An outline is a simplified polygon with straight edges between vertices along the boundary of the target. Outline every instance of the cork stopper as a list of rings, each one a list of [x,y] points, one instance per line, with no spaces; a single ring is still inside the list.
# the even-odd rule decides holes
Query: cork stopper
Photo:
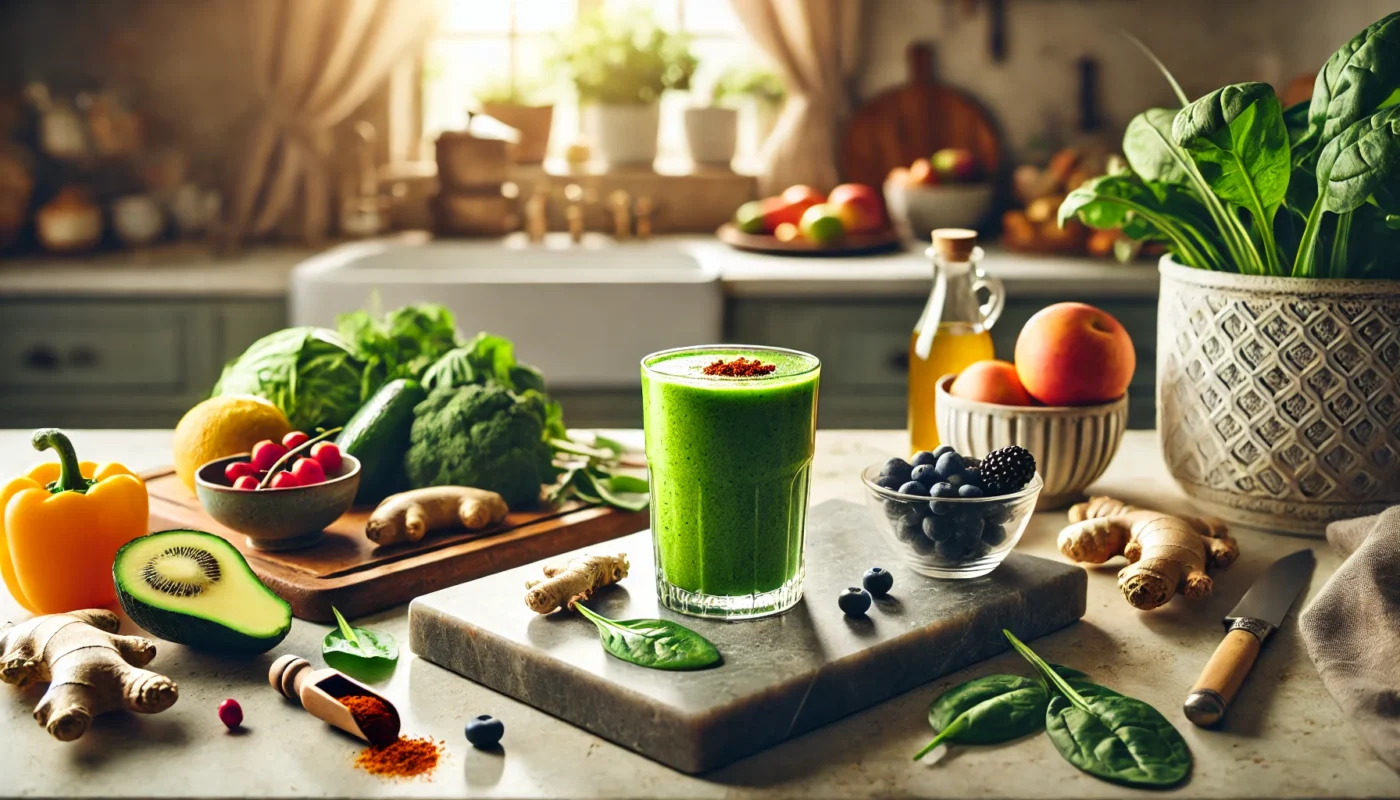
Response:
[[[969,261],[977,244],[977,234],[975,230],[956,228],[942,228],[933,230],[932,239],[934,251],[946,261],[956,263]]]

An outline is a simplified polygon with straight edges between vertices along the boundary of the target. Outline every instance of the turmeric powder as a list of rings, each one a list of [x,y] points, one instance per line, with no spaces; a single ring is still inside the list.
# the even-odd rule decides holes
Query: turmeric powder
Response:
[[[628,575],[629,563],[625,553],[614,556],[596,555],[583,555],[564,563],[547,564],[542,568],[546,580],[526,582],[525,603],[538,614],[549,614],[560,608],[572,609],[575,603],[588,599],[599,589],[618,582]]]

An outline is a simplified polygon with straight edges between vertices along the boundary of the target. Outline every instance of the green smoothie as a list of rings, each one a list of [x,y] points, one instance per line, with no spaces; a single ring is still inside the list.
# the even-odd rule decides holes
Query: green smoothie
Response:
[[[783,610],[800,600],[805,516],[813,451],[820,363],[813,355],[779,349],[715,346],[666,351],[643,360],[642,377],[646,447],[652,496],[651,517],[661,599],[666,606],[686,613],[728,617],[756,616]]]

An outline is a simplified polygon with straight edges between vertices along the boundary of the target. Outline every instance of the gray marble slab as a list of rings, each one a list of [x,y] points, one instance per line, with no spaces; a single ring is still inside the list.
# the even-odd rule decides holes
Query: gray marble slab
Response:
[[[417,655],[688,774],[704,772],[771,746],[1008,649],[1003,627],[1028,640],[1071,624],[1085,614],[1087,574],[1076,566],[1015,553],[988,577],[961,581],[938,581],[917,575],[897,565],[859,504],[832,499],[809,512],[805,599],[785,615],[744,622],[706,621],[661,610],[655,597],[650,533],[645,531],[588,550],[629,555],[632,567],[627,580],[598,594],[589,607],[615,619],[662,617],[678,620],[715,642],[725,661],[719,668],[694,672],[665,672],[639,668],[606,655],[593,624],[574,614],[536,615],[523,604],[524,581],[541,573],[536,563],[421,597],[410,608],[410,647]],[[876,603],[867,619],[846,618],[835,601],[844,586],[858,585],[865,569],[876,564],[890,569],[896,576],[891,598]]]

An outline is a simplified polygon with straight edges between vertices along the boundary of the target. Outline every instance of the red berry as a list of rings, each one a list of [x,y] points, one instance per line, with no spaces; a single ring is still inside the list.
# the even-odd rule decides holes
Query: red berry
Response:
[[[265,440],[253,446],[251,457],[252,464],[259,470],[270,470],[287,452],[287,448],[270,440]]]
[[[320,442],[312,447],[311,452],[312,457],[319,462],[326,475],[338,474],[341,470],[343,461],[340,448],[332,442]]]
[[[249,462],[242,461],[232,463],[227,465],[224,471],[225,477],[231,483],[235,483],[240,477],[255,475],[258,470]]]
[[[221,722],[231,730],[238,728],[242,724],[243,718],[243,713],[240,705],[235,699],[227,699],[218,706],[218,715]]]
[[[293,449],[308,441],[310,437],[306,433],[299,431],[294,431],[285,435],[281,441],[282,445],[289,450]]]
[[[291,471],[301,485],[306,486],[325,482],[326,476],[323,468],[319,462],[312,458],[298,458]]]
[[[233,484],[233,488],[237,490],[252,491],[257,489],[260,483],[259,479],[251,475],[244,475],[237,478]]]
[[[302,485],[295,475],[285,471],[277,473],[273,478],[269,486],[275,489],[292,488],[296,488]]]

